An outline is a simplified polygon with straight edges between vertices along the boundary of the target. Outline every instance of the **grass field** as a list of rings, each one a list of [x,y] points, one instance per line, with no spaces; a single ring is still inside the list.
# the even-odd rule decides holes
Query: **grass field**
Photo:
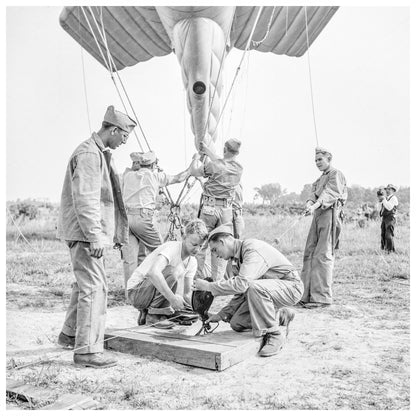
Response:
[[[11,359],[20,364],[30,361],[54,346],[69,298],[73,278],[67,247],[53,238],[54,225],[52,221],[39,226],[32,222],[32,230],[23,228],[29,237],[30,247],[10,228],[7,235],[7,340],[8,376],[53,389],[57,392],[76,392],[88,395],[101,402],[105,408],[132,409],[409,409],[409,403],[410,292],[409,249],[409,223],[398,223],[396,237],[397,254],[382,256],[379,250],[379,222],[371,222],[367,228],[358,228],[354,223],[344,226],[340,248],[337,253],[334,276],[334,306],[320,311],[298,310],[289,342],[278,356],[267,359],[253,358],[222,373],[215,373],[142,357],[118,356],[120,364],[112,371],[82,370],[72,368],[70,354],[46,366],[37,366],[15,371],[11,367]],[[310,218],[269,216],[247,216],[245,236],[258,238],[273,243],[275,237],[279,239],[278,248],[300,269]],[[122,268],[119,252],[109,249],[106,259],[109,287],[109,313],[125,310]],[[227,300],[219,297],[211,310],[217,309]],[[281,237],[290,226],[291,230]]]

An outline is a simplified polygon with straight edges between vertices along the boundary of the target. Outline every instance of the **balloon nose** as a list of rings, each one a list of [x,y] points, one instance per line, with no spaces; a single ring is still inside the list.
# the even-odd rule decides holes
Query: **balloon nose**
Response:
[[[206,88],[205,84],[201,81],[196,81],[193,85],[193,92],[198,95],[201,95],[205,93],[206,89]]]

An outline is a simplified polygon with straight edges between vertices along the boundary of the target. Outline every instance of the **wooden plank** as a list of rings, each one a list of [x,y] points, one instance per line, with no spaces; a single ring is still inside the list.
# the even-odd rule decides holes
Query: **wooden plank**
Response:
[[[50,390],[31,385],[18,381],[11,379],[6,379],[6,394],[16,398],[30,402],[32,404],[42,404],[48,403],[52,401],[55,393]]]
[[[52,404],[42,407],[41,410],[78,410],[95,409],[99,409],[100,407],[99,403],[91,398],[80,394],[65,394],[61,396]]]
[[[177,326],[170,330],[160,330],[153,328],[138,328],[130,331],[111,329],[107,330],[105,336],[105,348],[136,355],[156,357],[160,359],[213,370],[221,371],[242,361],[246,358],[255,354],[258,348],[258,344],[251,333],[237,333],[229,328],[228,324],[222,323],[214,333],[196,337],[195,334],[201,326],[200,322],[188,327]]]

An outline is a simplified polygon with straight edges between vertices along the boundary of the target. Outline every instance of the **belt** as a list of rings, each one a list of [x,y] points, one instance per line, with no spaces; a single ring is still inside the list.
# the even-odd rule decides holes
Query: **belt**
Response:
[[[126,207],[126,210],[127,214],[136,214],[149,215],[153,215],[155,210],[154,209],[146,208],[138,208]]]
[[[217,198],[204,195],[203,196],[203,202],[208,205],[215,206],[215,205],[225,207],[230,207],[232,203],[232,199],[230,198]]]

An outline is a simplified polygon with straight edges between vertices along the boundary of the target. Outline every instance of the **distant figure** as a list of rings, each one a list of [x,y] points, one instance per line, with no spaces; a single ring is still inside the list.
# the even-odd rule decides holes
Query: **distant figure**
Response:
[[[131,168],[127,168],[123,175],[123,197],[128,217],[129,225],[129,244],[122,249],[124,271],[125,289],[127,286],[127,282],[135,269],[140,265],[144,258],[146,251],[150,252],[156,249],[162,242],[162,238],[156,227],[154,218],[157,201],[160,189],[168,185],[184,181],[189,174],[189,168],[186,170],[176,175],[169,175],[160,171],[155,167],[156,163],[156,155],[152,150],[146,153],[134,152],[130,155],[133,163]]]
[[[263,338],[260,345],[259,356],[266,357],[277,354],[285,343],[289,324],[293,320],[294,312],[285,307],[295,305],[300,299],[303,292],[303,285],[298,273],[295,268],[287,258],[275,248],[264,241],[253,239],[240,240],[233,237],[232,223],[219,226],[210,233],[208,240],[212,254],[226,260],[233,258],[237,259],[235,274],[228,280],[224,279],[213,282],[195,278],[193,286],[194,290],[210,291],[214,296],[221,296],[234,295],[228,304],[221,309],[218,313],[210,316],[208,322],[217,322],[222,321],[229,322],[232,329],[237,332],[252,331],[254,336]]]
[[[398,198],[393,194],[397,191],[397,187],[391,184],[388,184],[384,192],[377,192],[379,203],[379,211],[382,218],[381,227],[381,249],[386,251],[388,253],[395,252],[394,239],[394,229],[396,222],[396,213],[398,205]]]
[[[219,157],[202,142],[200,150],[202,154],[207,156],[208,160],[202,165],[200,161],[194,157],[191,170],[191,174],[196,177],[204,176],[207,179],[203,185],[202,203],[199,217],[204,221],[209,232],[220,225],[227,223],[232,223],[233,217],[232,203],[235,196],[235,190],[241,179],[243,167],[237,160],[241,144],[240,140],[234,139],[230,139],[225,142],[223,150],[223,158]],[[211,264],[212,280],[222,279],[225,272],[226,262],[211,255]],[[197,258],[198,264],[197,276],[202,277],[205,266],[206,246],[201,251]]]
[[[304,292],[300,305],[307,307],[318,307],[327,306],[332,303],[332,278],[334,262],[334,253],[341,230],[340,211],[347,198],[347,187],[345,178],[341,171],[331,166],[332,155],[328,150],[318,147],[315,151],[315,162],[322,175],[313,183],[311,193],[306,203],[306,214],[314,214],[306,243],[301,276],[304,286]]]
[[[58,338],[58,343],[62,346],[75,349],[73,361],[79,365],[97,368],[106,368],[116,364],[116,360],[106,358],[102,355],[105,328],[108,286],[103,256],[106,246],[115,244],[119,247],[128,242],[128,229],[127,216],[121,196],[121,187],[108,148],[113,150],[125,143],[136,124],[131,118],[109,106],[106,112],[100,130],[78,146],[73,153],[68,164],[61,197],[58,228],[58,237],[66,241],[69,247],[72,265],[76,281],[73,285],[71,298],[62,330]]]
[[[130,303],[139,310],[138,325],[148,324],[168,329],[171,325],[164,320],[173,316],[174,312],[190,305],[191,301],[191,287],[197,268],[197,262],[195,258],[208,236],[206,227],[202,220],[197,219],[190,222],[186,226],[182,241],[169,241],[164,243],[151,252],[135,270],[127,283],[127,292]]]

